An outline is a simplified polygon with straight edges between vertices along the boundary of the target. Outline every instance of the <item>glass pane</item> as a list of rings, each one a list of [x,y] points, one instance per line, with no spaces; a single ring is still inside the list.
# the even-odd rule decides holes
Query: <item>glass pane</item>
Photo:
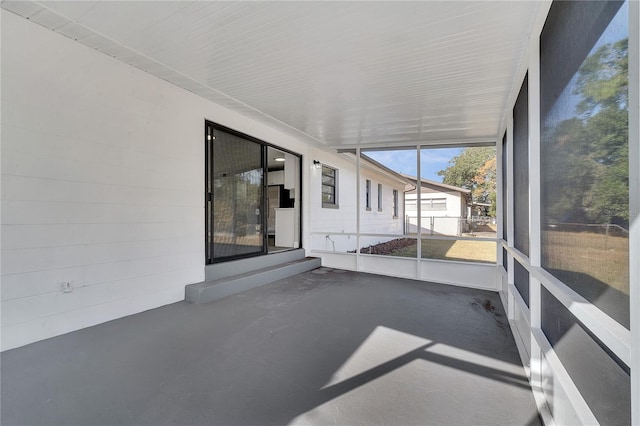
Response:
[[[323,175],[322,178],[322,183],[327,185],[331,185],[334,186],[335,184],[335,178],[333,177]]]
[[[334,190],[335,190],[333,186],[322,185],[322,190],[323,194],[327,194],[332,195],[334,194]]]
[[[335,198],[333,194],[322,193],[322,201],[324,202],[333,204],[335,202]]]
[[[323,166],[322,171],[322,175],[324,176],[335,177],[335,170],[326,166]]]
[[[542,310],[541,325],[543,331],[564,366],[597,419],[602,425],[631,425],[630,377],[628,367],[618,359],[612,357],[602,346],[551,293],[543,287],[541,293]]]
[[[553,6],[541,38],[542,187],[542,266],[574,290],[627,328],[630,324],[629,305],[629,264],[628,93],[628,3],[614,2],[562,2]]]
[[[519,251],[528,256],[529,254],[529,169],[528,162],[529,158],[528,147],[528,75],[525,78],[513,110],[513,159],[514,165],[513,169],[514,193],[514,245]]]
[[[216,129],[214,133],[213,154],[213,219],[212,223],[213,245],[213,258],[217,259],[263,252],[263,184],[262,145]]]
[[[459,240],[453,239],[422,239],[422,246],[421,257],[427,259],[436,259],[488,263],[496,263],[496,241],[490,241]]]
[[[300,173],[300,156],[281,150],[270,145],[267,149],[267,225],[267,249],[269,253],[277,252],[300,247],[300,214],[301,210]]]

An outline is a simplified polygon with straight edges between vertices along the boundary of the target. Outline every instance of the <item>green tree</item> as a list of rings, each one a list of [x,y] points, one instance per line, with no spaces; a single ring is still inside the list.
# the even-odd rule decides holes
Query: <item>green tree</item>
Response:
[[[614,223],[627,227],[629,218],[628,200],[628,39],[603,45],[585,59],[577,74],[573,94],[581,97],[575,108],[575,115],[543,130],[543,177],[545,184],[543,199],[548,222]]]
[[[464,188],[470,190],[473,202],[492,203],[488,213],[495,217],[496,207],[496,151],[495,147],[467,147],[459,155],[452,158],[449,162],[447,168],[438,172],[438,175],[443,177],[443,183]]]

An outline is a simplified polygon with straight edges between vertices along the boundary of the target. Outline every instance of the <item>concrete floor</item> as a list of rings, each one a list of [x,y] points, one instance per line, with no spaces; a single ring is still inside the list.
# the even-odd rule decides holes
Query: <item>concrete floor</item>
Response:
[[[2,353],[2,425],[170,425],[314,424],[319,425],[389,424],[393,425],[462,424],[539,424],[536,408],[497,293],[488,292],[366,274],[321,268],[205,305],[191,305],[181,302]]]

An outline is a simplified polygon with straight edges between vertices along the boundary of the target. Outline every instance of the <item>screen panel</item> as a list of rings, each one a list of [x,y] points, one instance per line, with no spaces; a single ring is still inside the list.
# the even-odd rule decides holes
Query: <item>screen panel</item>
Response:
[[[554,2],[541,36],[541,218],[542,266],[578,293],[623,325],[629,328],[629,273],[628,88],[628,2]]]
[[[527,256],[529,255],[529,180],[528,115],[528,75],[526,75],[513,110],[513,157],[514,213],[513,217],[514,227],[514,247]]]
[[[608,351],[550,292],[543,287],[541,291],[542,310],[541,315],[541,327],[549,342],[581,394],[600,423],[604,425],[627,425],[631,423],[630,379],[628,367]]]

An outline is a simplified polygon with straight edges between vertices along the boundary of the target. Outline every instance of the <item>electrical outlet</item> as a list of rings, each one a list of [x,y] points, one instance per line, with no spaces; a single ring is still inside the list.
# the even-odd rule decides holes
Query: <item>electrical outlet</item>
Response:
[[[73,287],[72,282],[62,282],[61,285],[61,289],[63,293],[69,293],[73,291]]]

